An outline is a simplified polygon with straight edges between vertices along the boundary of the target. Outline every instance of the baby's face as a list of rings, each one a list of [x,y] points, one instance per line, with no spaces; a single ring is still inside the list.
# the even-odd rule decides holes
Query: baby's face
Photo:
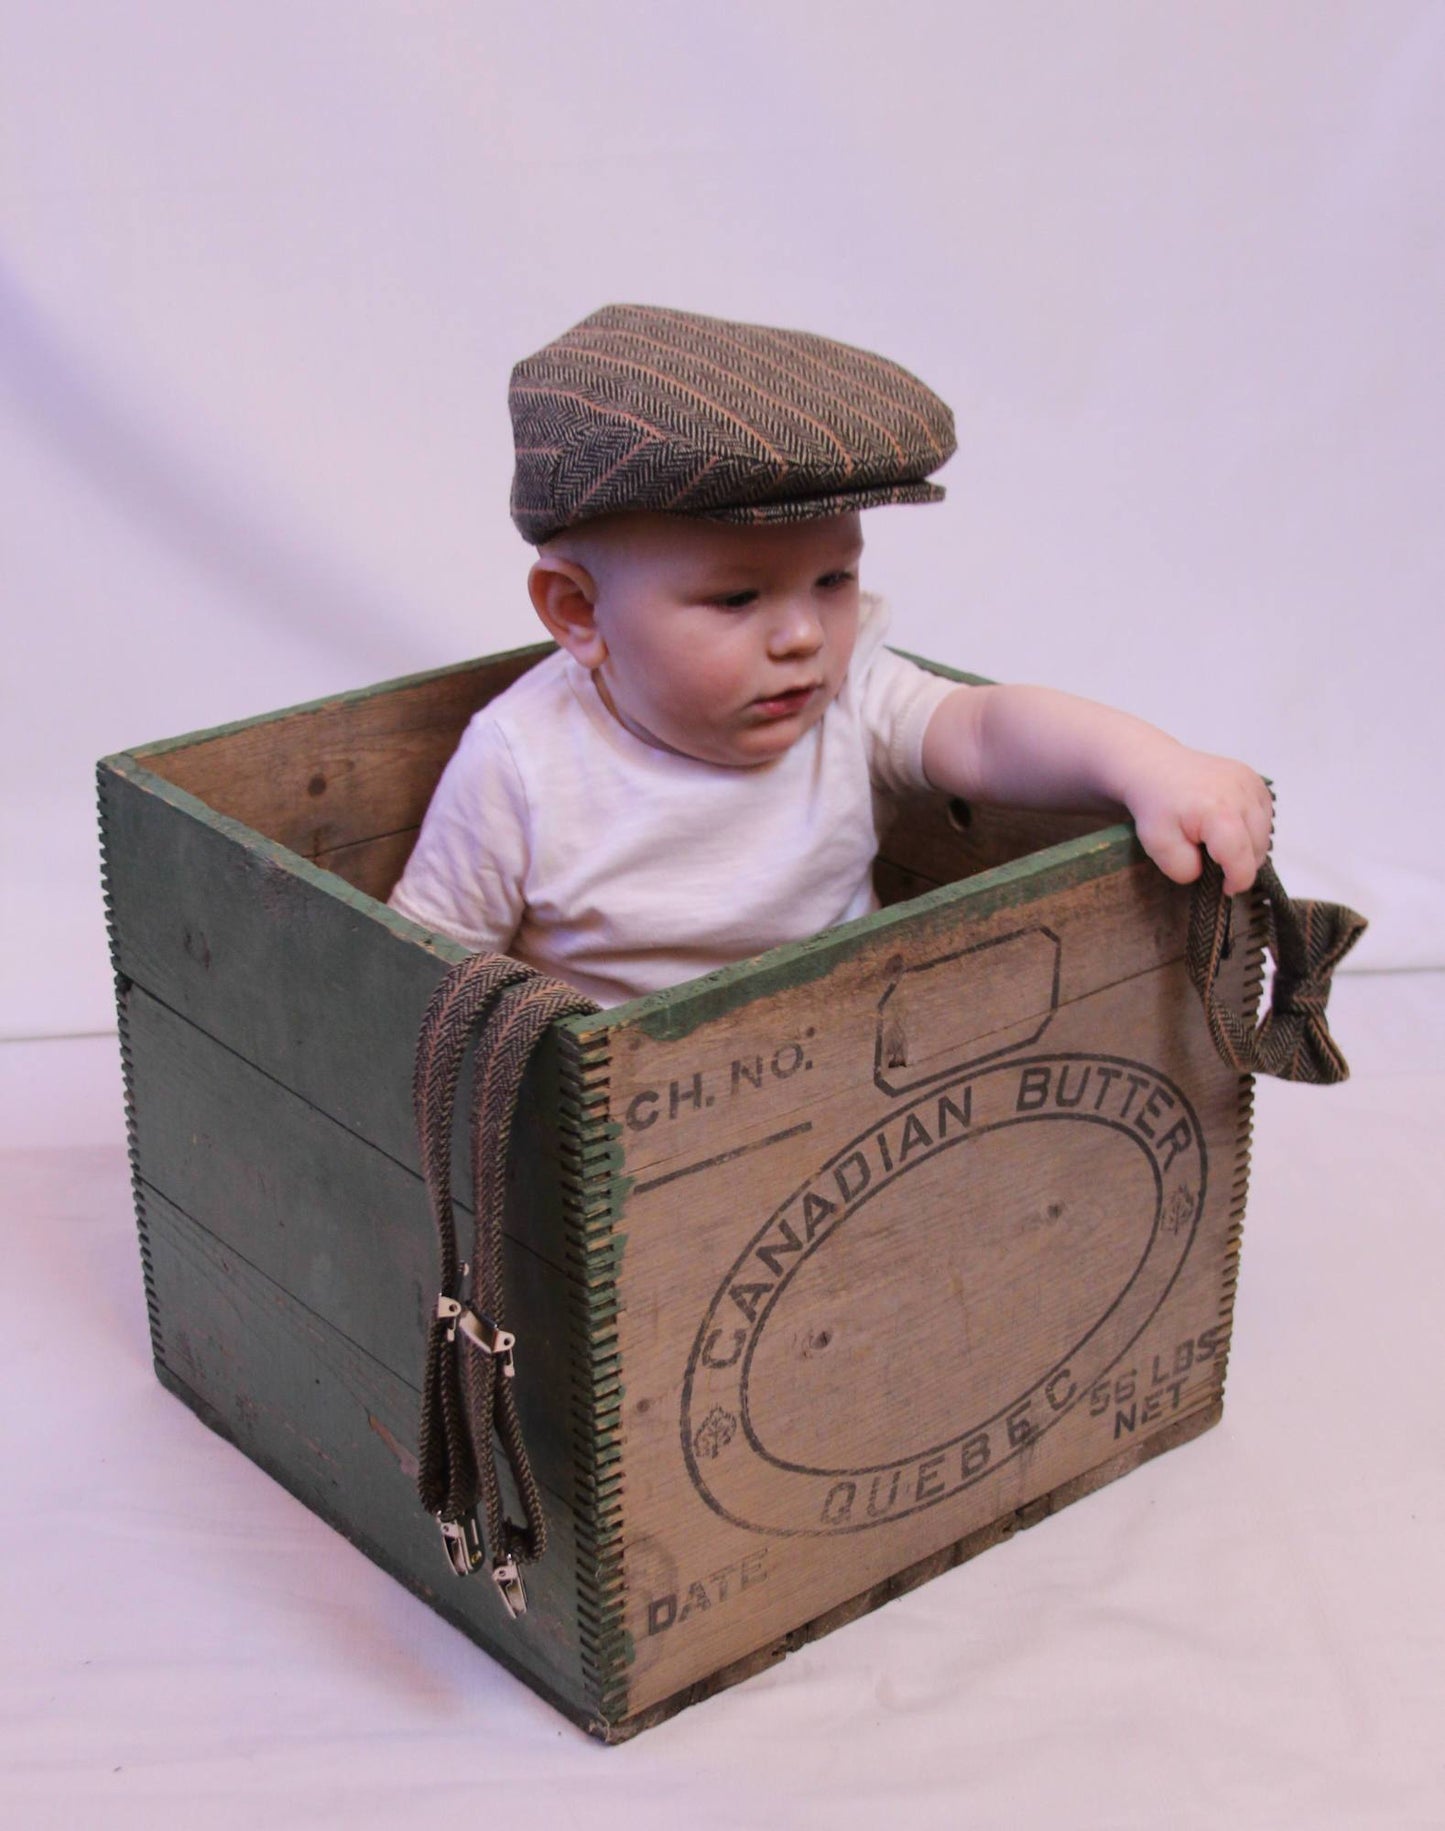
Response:
[[[863,544],[857,513],[821,520],[748,527],[661,515],[632,516],[605,544],[594,564],[596,628],[606,652],[593,672],[604,700],[620,722],[644,741],[716,764],[749,767],[781,755],[820,720],[841,686],[854,648],[859,612],[858,564]]]

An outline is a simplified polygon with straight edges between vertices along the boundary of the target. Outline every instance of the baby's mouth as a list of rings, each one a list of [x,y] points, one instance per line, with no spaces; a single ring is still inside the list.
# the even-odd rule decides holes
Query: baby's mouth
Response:
[[[819,689],[819,683],[814,682],[791,689],[783,693],[761,697],[752,703],[752,709],[766,718],[782,718],[795,715],[805,709]]]

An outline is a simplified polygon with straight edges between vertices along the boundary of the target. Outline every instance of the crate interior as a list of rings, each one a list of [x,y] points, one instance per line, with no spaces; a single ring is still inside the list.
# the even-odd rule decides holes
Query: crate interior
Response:
[[[148,768],[204,803],[337,875],[364,893],[384,900],[402,871],[439,776],[472,714],[552,650],[538,646],[329,700],[137,753]],[[880,813],[880,854],[875,876],[881,901],[889,905],[1109,824],[1107,817],[985,807],[924,795],[887,805]]]

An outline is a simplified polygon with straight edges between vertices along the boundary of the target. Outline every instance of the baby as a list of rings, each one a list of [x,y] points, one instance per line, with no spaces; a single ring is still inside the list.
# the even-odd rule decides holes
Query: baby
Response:
[[[514,370],[510,394],[517,456],[512,518],[539,552],[528,581],[532,602],[559,648],[474,717],[438,787],[391,906],[468,947],[508,953],[570,983],[607,1007],[874,910],[874,791],[920,790],[1009,805],[1128,811],[1149,857],[1181,884],[1200,874],[1202,846],[1222,867],[1230,894],[1247,889],[1269,848],[1272,801],[1260,776],[1243,764],[1191,750],[1134,717],[1043,687],[955,685],[886,650],[882,605],[860,589],[861,509],[943,496],[927,478],[954,452],[953,418],[939,398],[896,364],[828,339],[647,307],[613,306],[597,312]]]

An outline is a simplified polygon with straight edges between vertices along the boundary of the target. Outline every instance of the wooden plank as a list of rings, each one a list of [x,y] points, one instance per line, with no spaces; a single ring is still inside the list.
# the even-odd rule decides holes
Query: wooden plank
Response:
[[[840,1604],[771,1638],[764,1644],[656,1704],[641,1707],[607,1730],[602,1739],[610,1743],[621,1742],[776,1664],[787,1655],[1008,1540],[1138,1468],[1160,1454],[1189,1442],[1220,1420],[1222,1404],[1199,1408],[1019,1509],[999,1517],[954,1544],[891,1574],[879,1583]]]
[[[224,814],[308,858],[418,825],[440,775],[471,715],[552,650],[548,643],[428,675],[382,685],[144,750],[138,757],[157,774]]]
[[[128,759],[114,758],[101,766],[102,817],[106,838],[108,896],[117,972],[399,1163],[420,1169],[411,1097],[412,1059],[423,1013],[439,978],[468,951],[418,927],[318,867],[211,810]],[[515,1136],[522,1161],[559,1162],[557,1052],[550,1041],[535,1056],[524,1085]],[[555,1190],[534,1188],[528,1238],[553,1259],[562,1227]],[[468,1201],[471,1169],[460,1139],[454,1163],[458,1192]]]
[[[882,907],[890,907],[939,887],[940,880],[916,874],[880,855],[874,862],[873,873],[874,888]]]
[[[986,959],[1006,918],[1018,948],[1022,1025],[1007,1022],[1008,961],[999,987],[957,978],[958,960],[908,956],[921,934],[900,942],[913,1004],[901,1061],[880,1063],[875,1045],[888,1039],[882,974],[848,967],[773,992],[685,1033],[692,1055],[624,1027],[612,1035],[612,1117],[623,1126],[638,1092],[652,1092],[619,1179],[623,1256],[618,1329],[626,1397],[620,1424],[631,1715],[762,1645],[777,1629],[820,1616],[1108,1461],[1129,1444],[1218,1408],[1227,1350],[1246,1160],[1248,1085],[1216,1058],[1178,955],[1187,900],[1138,870],[1040,899],[1030,924],[1014,908],[968,932]],[[1247,1003],[1259,980],[1259,922],[1229,965],[1232,994]],[[1038,1033],[1043,934],[1060,940],[1059,997]],[[762,1085],[730,1094],[726,1063],[763,1055]],[[719,1154],[751,1101],[744,1158]],[[780,1077],[757,1039],[770,1034],[790,1050]],[[689,1150],[652,1142],[671,1125]]]
[[[143,1182],[382,1367],[415,1387],[420,1383],[427,1331],[438,1288],[438,1244],[422,1180],[136,988],[127,997],[138,1170]],[[503,1253],[508,1326],[519,1336],[517,1394],[526,1441],[540,1480],[569,1501],[573,1492],[571,1315],[560,1241],[552,1242],[558,1261],[550,1264],[527,1244],[525,1201],[545,1178],[541,1173],[518,1176],[516,1196]],[[471,1257],[469,1238],[461,1239],[461,1253]]]
[[[557,1497],[547,1497],[551,1542],[545,1558],[526,1572],[529,1610],[513,1624],[484,1575],[458,1580],[447,1569],[436,1524],[419,1506],[415,1490],[417,1393],[154,1191],[147,1199],[153,1278],[166,1325],[164,1355],[157,1371],[208,1422],[333,1526],[497,1658],[584,1723],[593,1717],[580,1658],[575,1548],[571,1512]]]
[[[1007,808],[936,795],[915,795],[886,804],[879,835],[879,857],[917,882],[913,895],[928,887],[953,882],[1035,855],[1055,845],[1105,830],[1116,822],[1118,816],[1061,813],[1053,810]]]
[[[836,932],[827,946],[792,950],[808,972],[789,974],[788,950],[779,950],[742,976],[734,989],[755,988],[752,998],[718,999],[720,975],[614,1012],[609,1034],[609,1094],[625,1155],[623,1173],[631,1183],[757,1145],[803,1121],[834,1087],[855,1088],[861,1071],[903,1086],[959,1061],[1015,1045],[1015,1032],[1043,1035],[1058,1011],[1117,981],[1137,976],[1182,956],[1190,896],[1147,863],[1129,864],[1126,845],[1108,842],[1115,869],[1094,876],[1078,872],[1092,857],[1064,847],[1061,859],[1029,861],[959,884]],[[931,997],[910,1017],[911,985],[946,983],[946,1024],[930,1025]],[[798,992],[810,984],[817,988],[822,1022]],[[801,1029],[787,1014],[807,1009]],[[813,976],[820,959],[829,966],[826,978]],[[1032,885],[1034,901],[1019,901]]]
[[[319,852],[314,861],[320,867],[335,874],[359,891],[384,902],[398,880],[415,844],[419,828],[409,827],[400,831]]]

